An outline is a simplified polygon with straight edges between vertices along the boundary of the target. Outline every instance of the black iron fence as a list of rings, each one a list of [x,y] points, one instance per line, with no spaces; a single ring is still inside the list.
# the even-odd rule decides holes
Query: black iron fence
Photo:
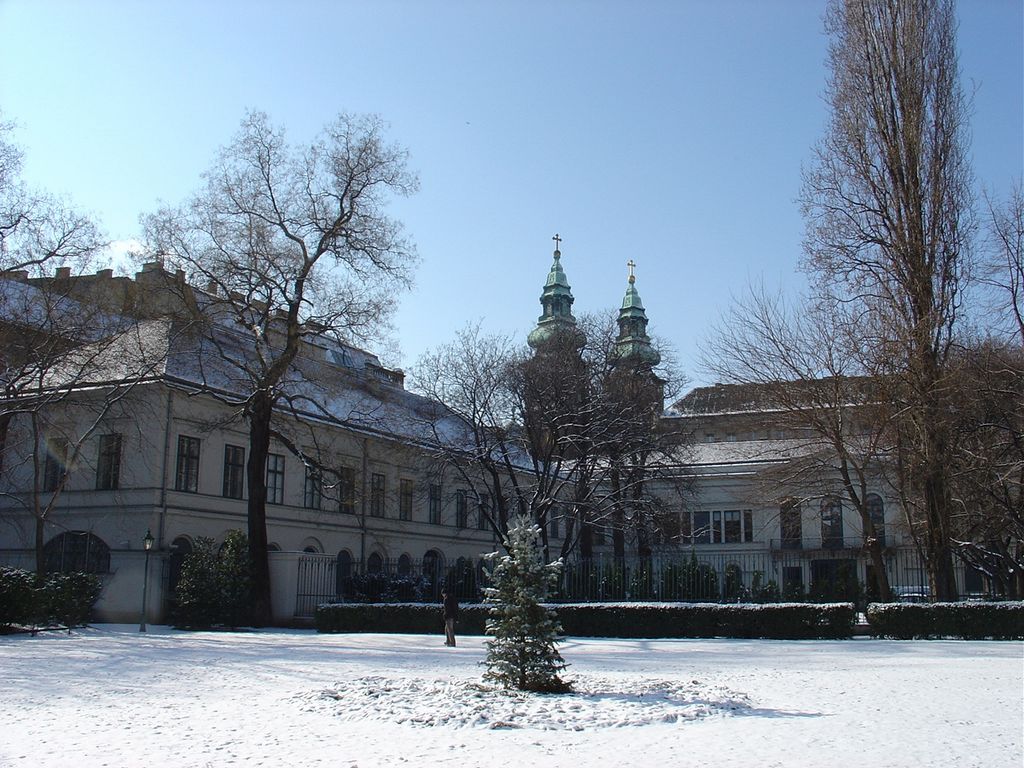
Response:
[[[606,555],[568,562],[550,599],[556,602],[658,601],[669,602],[717,602],[850,601],[862,606],[879,598],[873,566],[863,549],[838,548],[807,540],[799,550],[776,548],[722,552],[702,552],[700,547],[642,558],[617,559]],[[376,561],[369,570],[356,563],[341,563],[327,555],[303,555],[300,559],[296,616],[310,616],[321,602],[437,602],[442,586],[455,591],[461,601],[472,602],[482,599],[482,588],[488,584],[490,564],[483,560],[444,564],[437,560]],[[895,600],[924,602],[929,596],[927,573],[917,551],[907,548],[884,549],[885,572]],[[968,598],[995,597],[986,578],[960,562],[956,568],[959,594]]]

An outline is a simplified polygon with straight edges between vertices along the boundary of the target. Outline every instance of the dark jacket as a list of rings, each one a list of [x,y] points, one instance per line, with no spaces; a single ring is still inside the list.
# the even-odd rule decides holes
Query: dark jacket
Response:
[[[444,619],[453,619],[457,618],[459,607],[459,602],[457,596],[453,593],[447,593],[443,599],[443,613]]]

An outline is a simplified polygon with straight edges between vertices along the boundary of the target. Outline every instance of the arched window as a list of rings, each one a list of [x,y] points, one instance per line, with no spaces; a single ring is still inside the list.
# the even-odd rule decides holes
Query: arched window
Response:
[[[302,543],[302,551],[305,553],[316,554],[320,554],[324,552],[324,548],[319,540],[313,537],[307,537]]]
[[[403,553],[398,559],[397,568],[397,572],[399,576],[410,576],[412,569],[412,563],[411,558],[407,553]]]
[[[372,574],[379,574],[383,572],[384,568],[384,561],[382,556],[378,552],[373,552],[367,559],[367,573]]]
[[[43,547],[47,570],[51,572],[59,572],[110,573],[110,551],[108,546],[103,540],[91,533],[83,531],[71,531],[58,534]]]
[[[424,554],[422,562],[422,571],[423,575],[430,583],[431,594],[434,600],[438,599],[443,579],[444,559],[443,555],[436,550],[431,549]]]
[[[338,553],[336,559],[336,595],[344,599],[349,597],[351,583],[353,559],[351,553],[347,550],[342,549]]]
[[[842,506],[839,498],[830,495],[821,501],[821,529],[822,547],[828,549],[840,549],[844,546],[843,536]]]
[[[865,496],[865,503],[869,517],[874,527],[876,536],[881,547],[886,547],[885,531],[884,508],[884,503],[880,495],[872,493]]]

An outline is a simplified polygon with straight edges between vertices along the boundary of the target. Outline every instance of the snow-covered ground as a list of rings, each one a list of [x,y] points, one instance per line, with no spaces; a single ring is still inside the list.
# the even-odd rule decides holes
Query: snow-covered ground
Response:
[[[1021,768],[1024,697],[1024,644],[1007,642],[970,642],[670,640],[567,639],[562,648],[578,693],[562,696],[507,694],[480,685],[483,638],[461,638],[458,649],[445,648],[442,637],[399,635],[320,635],[306,631],[185,633],[154,626],[143,636],[134,626],[103,625],[73,633],[0,637],[0,766],[386,766],[681,766],[965,766]]]

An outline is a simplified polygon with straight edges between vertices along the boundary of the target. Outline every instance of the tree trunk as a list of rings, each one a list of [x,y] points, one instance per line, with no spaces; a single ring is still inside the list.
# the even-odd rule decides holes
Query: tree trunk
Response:
[[[247,477],[249,488],[247,507],[248,528],[247,532],[251,567],[252,609],[252,621],[257,627],[272,624],[271,587],[267,547],[266,512],[266,468],[269,451],[272,404],[267,396],[256,395],[248,410],[250,450],[247,465]]]

